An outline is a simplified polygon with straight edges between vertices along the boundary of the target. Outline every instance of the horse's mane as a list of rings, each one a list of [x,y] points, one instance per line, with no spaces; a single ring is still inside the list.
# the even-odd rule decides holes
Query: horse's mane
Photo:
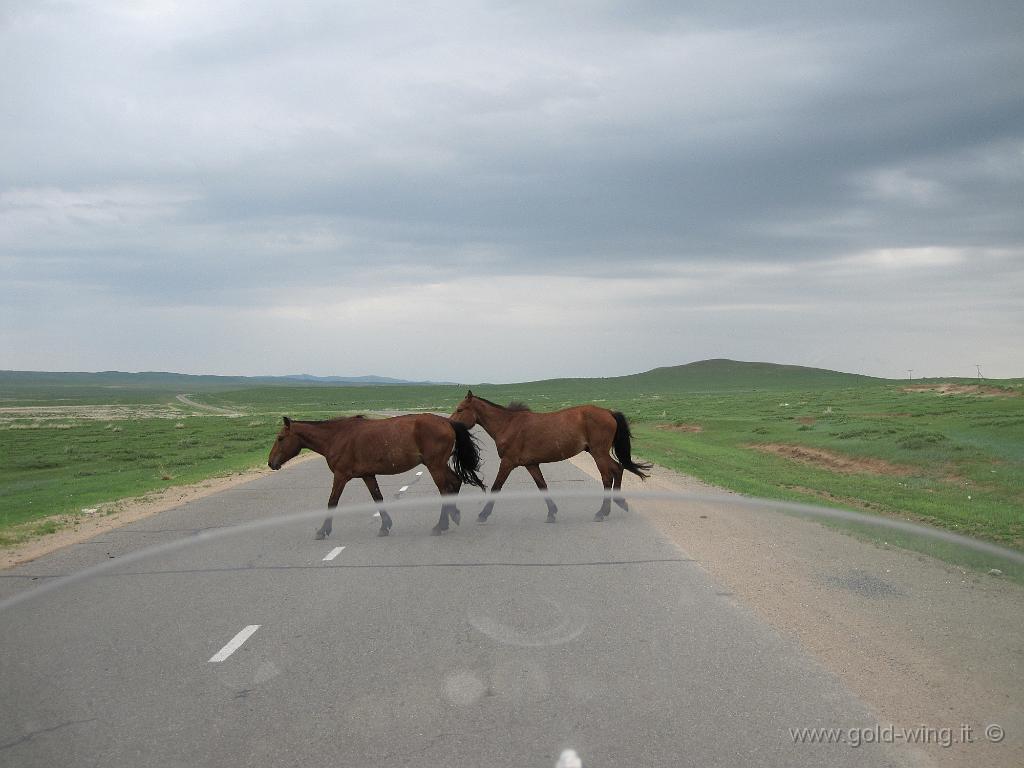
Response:
[[[299,423],[315,425],[320,425],[329,424],[351,420],[362,420],[366,418],[365,415],[359,414],[361,415],[349,416],[338,416],[323,420],[308,420],[302,421],[292,419],[293,423]]]
[[[504,410],[516,412],[527,411],[531,411],[530,407],[521,401],[511,401],[506,407],[481,397],[474,395],[474,398],[482,401],[488,404]]]

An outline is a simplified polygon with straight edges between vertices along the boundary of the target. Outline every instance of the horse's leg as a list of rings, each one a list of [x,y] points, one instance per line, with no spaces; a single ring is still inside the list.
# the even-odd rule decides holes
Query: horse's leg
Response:
[[[543,492],[547,492],[547,484],[545,479],[538,464],[526,465],[526,469],[534,480],[539,490]],[[552,523],[556,522],[557,507],[550,496],[545,495],[545,501],[548,509],[548,513],[546,522]]]
[[[444,497],[458,491],[462,484],[445,462],[441,466],[435,467],[427,466],[440,494]],[[449,529],[449,518],[454,520],[458,525],[461,515],[453,503],[442,501],[441,511],[438,522],[431,531],[432,535],[438,535]]]
[[[328,509],[333,509],[337,507],[342,492],[350,477],[342,473],[335,472],[332,489],[328,503]],[[322,525],[315,535],[315,540],[322,540],[332,532],[333,520],[333,516],[328,516],[324,521]]]
[[[362,478],[373,499],[380,505],[383,501],[383,497],[381,492],[375,475],[369,475]],[[377,536],[387,536],[392,526],[392,520],[384,508],[379,506],[378,508],[381,519],[381,527]]]
[[[613,490],[621,490],[624,469],[618,461],[613,461],[611,467],[613,475]],[[628,503],[625,497],[617,494],[614,498],[615,503],[625,511],[629,511]]]
[[[454,496],[458,495],[461,489],[462,483],[457,474],[446,465],[445,467],[450,490],[449,493]],[[449,515],[451,520],[458,526],[461,520],[461,513],[454,501],[449,506]]]
[[[491,492],[496,493],[500,491],[515,465],[503,458],[500,463],[497,475],[495,480],[491,487]],[[478,522],[486,522],[492,511],[494,504],[494,499],[488,501],[483,509],[478,516]]]
[[[602,483],[606,492],[611,491],[613,483],[613,472],[611,467],[612,459],[609,455],[596,453],[592,453],[602,478]],[[610,513],[610,497],[606,495],[603,500],[601,508],[596,514],[594,520],[600,522],[604,520]]]

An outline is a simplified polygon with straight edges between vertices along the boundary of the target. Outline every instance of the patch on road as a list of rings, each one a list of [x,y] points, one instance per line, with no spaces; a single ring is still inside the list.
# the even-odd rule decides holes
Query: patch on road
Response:
[[[823,583],[832,588],[842,589],[869,598],[903,597],[907,594],[895,585],[866,571],[858,569],[852,569],[841,575],[829,575],[822,578]]]

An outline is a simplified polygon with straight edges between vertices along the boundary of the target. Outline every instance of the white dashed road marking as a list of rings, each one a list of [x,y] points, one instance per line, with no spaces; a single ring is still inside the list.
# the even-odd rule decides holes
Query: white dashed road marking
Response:
[[[415,478],[408,484],[401,487],[396,493],[395,498],[399,498],[413,485],[419,482],[423,475],[423,470],[420,470],[415,473]]]
[[[341,553],[345,549],[344,545],[336,547],[321,560],[326,561],[331,561]]]
[[[216,654],[208,660],[212,663],[222,662],[232,655],[247,639],[259,629],[260,625],[249,625],[242,630],[226,645]]]

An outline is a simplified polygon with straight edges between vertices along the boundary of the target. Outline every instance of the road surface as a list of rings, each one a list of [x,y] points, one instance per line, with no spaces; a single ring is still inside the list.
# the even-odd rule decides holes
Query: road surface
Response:
[[[378,539],[372,514],[341,511],[370,501],[361,482],[348,485],[328,540],[314,541],[315,521],[302,521],[221,538],[118,566],[103,575],[23,601],[0,614],[0,766],[554,766],[566,749],[576,751],[585,766],[848,766],[917,764],[919,752],[885,746],[795,744],[789,729],[817,727],[872,728],[877,720],[835,676],[763,622],[637,514],[614,509],[606,523],[591,522],[599,501],[567,500],[550,526],[541,497],[499,502],[489,523],[475,523],[480,497],[464,491],[462,525],[439,538],[427,535],[440,509],[430,477],[412,472],[379,480],[386,498],[424,498],[422,509],[393,511],[394,535]],[[0,601],[66,574],[161,543],[193,537],[198,532],[325,506],[331,479],[324,463],[315,459],[153,517],[0,574]],[[544,468],[552,491],[596,486],[568,462]],[[533,487],[526,471],[516,470],[505,491]],[[498,465],[491,446],[486,456],[488,481]]]

